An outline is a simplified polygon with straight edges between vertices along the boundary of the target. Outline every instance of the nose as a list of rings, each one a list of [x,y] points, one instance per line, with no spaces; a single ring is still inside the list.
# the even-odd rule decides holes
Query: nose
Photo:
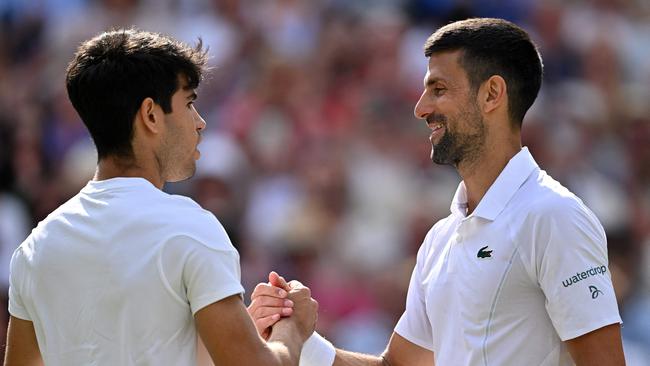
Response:
[[[414,108],[414,114],[416,118],[421,119],[425,119],[432,111],[432,107],[431,103],[427,100],[426,95],[427,94],[426,90],[425,90],[420,97]]]
[[[197,126],[197,130],[201,131],[205,129],[207,125],[205,121],[199,113],[195,109],[195,114],[196,114],[195,118],[195,122]]]

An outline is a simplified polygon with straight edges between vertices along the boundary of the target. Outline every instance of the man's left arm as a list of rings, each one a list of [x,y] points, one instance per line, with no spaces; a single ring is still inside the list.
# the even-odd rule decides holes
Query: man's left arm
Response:
[[[620,328],[621,319],[618,311],[617,302],[608,266],[607,246],[605,232],[593,213],[578,200],[566,199],[553,202],[537,212],[537,217],[531,222],[533,230],[535,267],[533,269],[547,300],[546,305],[547,312],[560,339],[566,342],[568,350],[576,365],[625,365]]]
[[[576,366],[597,366],[601,365],[605,366],[624,366],[625,362],[623,348],[621,339],[620,324],[611,324],[570,340],[565,341]]]
[[[6,351],[4,365],[9,366],[32,366],[43,365],[39,348],[36,337],[35,331],[32,322],[11,316],[9,321]]]

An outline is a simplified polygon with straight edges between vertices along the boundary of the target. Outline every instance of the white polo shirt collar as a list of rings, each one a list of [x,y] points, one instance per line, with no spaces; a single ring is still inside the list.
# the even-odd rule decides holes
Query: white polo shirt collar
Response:
[[[511,159],[481,200],[476,208],[470,216],[477,216],[492,221],[499,215],[513,196],[534,170],[538,169],[538,165],[530,153],[527,147],[524,147]],[[452,214],[465,218],[467,209],[467,195],[466,188],[464,181],[459,184],[451,204],[450,209]]]

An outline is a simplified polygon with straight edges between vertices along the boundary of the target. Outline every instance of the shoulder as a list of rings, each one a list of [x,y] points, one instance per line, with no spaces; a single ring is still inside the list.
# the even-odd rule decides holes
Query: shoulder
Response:
[[[435,253],[445,241],[445,240],[449,235],[454,226],[455,218],[453,214],[450,215],[436,222],[427,233],[418,252],[418,261],[423,261]]]
[[[32,235],[31,235],[21,243],[14,251],[11,258],[10,266],[10,270],[13,275],[22,275],[26,269],[34,259],[34,248],[33,244]]]
[[[531,182],[531,189],[527,193],[529,201],[528,214],[532,219],[537,220],[554,222],[558,224],[564,223],[569,224],[586,220],[600,225],[598,220],[590,209],[585,205],[583,201],[568,189],[551,177],[544,171],[540,171],[535,182]]]
[[[167,223],[170,230],[168,234],[169,238],[189,238],[211,249],[225,251],[233,251],[235,250],[226,231],[215,215],[209,211],[202,208],[200,205],[190,198],[177,195],[167,195],[165,202],[165,206],[161,213]]]
[[[454,226],[455,218],[453,214],[452,214],[438,221],[430,228],[425,237],[424,242],[425,245],[433,245],[436,240],[442,236],[446,235]]]
[[[181,226],[189,226],[193,228],[202,225],[217,225],[221,226],[215,215],[209,211],[203,208],[196,202],[192,199],[188,197],[177,195],[167,195],[167,198],[164,203],[166,206],[164,211],[169,218],[176,222]]]
[[[527,182],[530,186],[526,193],[526,200],[520,200],[525,207],[522,213],[523,224],[519,233],[539,244],[561,243],[565,247],[590,242],[605,246],[606,240],[604,229],[595,215],[584,203],[581,199],[541,170],[535,182]]]

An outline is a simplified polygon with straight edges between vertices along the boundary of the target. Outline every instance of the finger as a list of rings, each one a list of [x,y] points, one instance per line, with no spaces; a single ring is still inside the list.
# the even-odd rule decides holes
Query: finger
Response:
[[[290,316],[293,312],[293,308],[277,307],[257,307],[252,310],[254,319],[262,319],[273,315]]]
[[[284,278],[274,271],[273,271],[269,273],[269,284],[284,289],[288,291],[291,289]]]
[[[251,307],[293,307],[294,303],[292,300],[266,296],[261,296],[254,299],[251,303]]]
[[[302,283],[296,280],[293,280],[289,282],[288,285],[290,288],[290,289],[294,289],[307,288]]]
[[[255,288],[251,295],[251,299],[255,300],[254,299],[261,296],[266,296],[280,298],[285,298],[288,292],[283,289],[274,286],[266,283],[259,283]]]
[[[292,289],[289,293],[288,298],[292,299],[292,300],[296,301],[296,299],[305,298],[311,298],[311,291],[310,289],[299,282],[294,280],[289,283]]]
[[[256,319],[255,321],[256,329],[257,327],[259,333],[262,335],[264,331],[265,330],[275,324],[280,318],[280,314],[275,314],[262,318]]]

